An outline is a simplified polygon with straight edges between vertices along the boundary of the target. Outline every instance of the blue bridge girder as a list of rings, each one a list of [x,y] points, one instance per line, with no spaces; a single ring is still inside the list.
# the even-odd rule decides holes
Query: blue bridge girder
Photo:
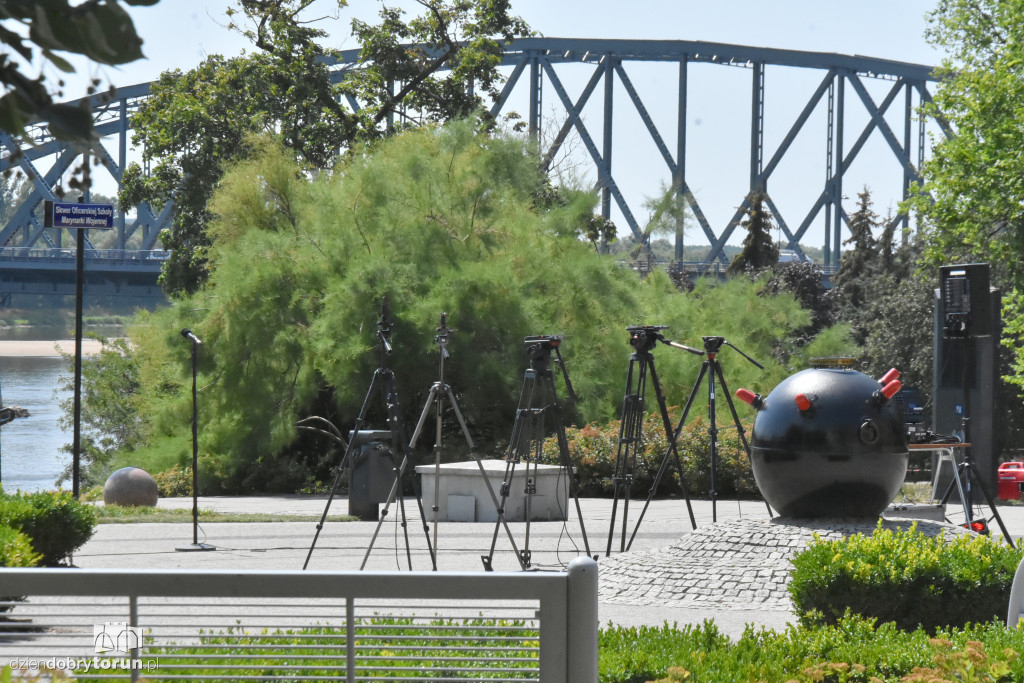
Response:
[[[933,67],[868,57],[689,41],[608,40],[561,38],[524,38],[506,46],[501,64],[509,73],[491,114],[509,113],[513,99],[527,97],[526,121],[530,134],[539,138],[544,122],[543,111],[545,88],[554,92],[554,107],[562,118],[542,154],[547,167],[574,133],[592,165],[602,216],[611,219],[614,206],[635,238],[643,244],[650,238],[636,217],[639,201],[624,194],[618,174],[623,163],[612,164],[616,117],[622,109],[639,118],[657,153],[643,164],[662,167],[711,248],[707,261],[726,263],[723,248],[739,226],[754,191],[762,192],[788,247],[806,260],[802,242],[817,217],[825,225],[824,266],[839,265],[843,224],[850,221],[842,202],[844,177],[869,140],[879,136],[902,172],[900,196],[905,199],[926,155],[926,125],[932,125],[944,136],[953,134],[945,121],[917,118],[917,105],[931,101],[929,86],[935,82]],[[730,219],[716,231],[692,189],[697,184],[687,169],[688,120],[690,67],[696,64],[747,69],[751,73],[749,130],[734,139],[749,139],[749,179]],[[68,170],[82,161],[84,152],[50,138],[43,127],[30,131],[31,145],[20,145],[0,130],[0,172],[19,167],[31,181],[34,188],[0,230],[0,246],[34,249],[53,254],[75,239],[42,227],[36,215],[43,199],[54,199],[54,189]],[[820,189],[798,219],[791,222],[772,196],[768,183],[817,108],[825,107],[827,124],[821,151]],[[95,96],[89,100],[101,140],[88,151],[119,186],[127,162],[132,113],[148,95],[150,83],[118,88],[113,97]],[[765,147],[767,67],[805,70],[821,78],[774,151]],[[675,119],[671,130],[660,129],[629,72],[641,63],[665,63],[677,67],[677,81],[661,87],[658,96],[674,99]],[[122,211],[116,217],[116,250],[125,251],[132,236],[144,254],[159,248],[159,231],[169,224],[170,204],[157,211],[143,204],[129,223]],[[347,50],[333,64],[336,81],[358,66],[358,50]],[[573,98],[565,69],[590,69],[584,88]],[[848,100],[861,103],[867,124],[854,124],[847,115]],[[589,123],[583,111],[593,99],[601,120],[598,126]],[[885,95],[877,102],[866,82],[887,81]],[[129,267],[152,271],[151,259],[135,258]],[[683,260],[681,234],[676,235],[676,260]],[[625,91],[626,107],[615,107],[615,95]],[[909,227],[906,215],[891,218]],[[109,153],[106,144],[116,144],[117,155]],[[359,103],[350,99],[348,105],[358,110]],[[6,267],[2,252],[0,267]]]

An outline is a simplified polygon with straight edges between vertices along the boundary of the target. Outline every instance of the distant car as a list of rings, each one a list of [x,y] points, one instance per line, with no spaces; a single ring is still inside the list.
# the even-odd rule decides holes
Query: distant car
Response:
[[[1008,461],[999,465],[997,473],[998,497],[1005,500],[1017,500],[1021,499],[1021,484],[1024,484],[1024,462],[1020,461]]]
[[[799,256],[797,252],[793,250],[784,249],[780,249],[779,253],[778,262],[782,263],[799,262],[800,260]]]

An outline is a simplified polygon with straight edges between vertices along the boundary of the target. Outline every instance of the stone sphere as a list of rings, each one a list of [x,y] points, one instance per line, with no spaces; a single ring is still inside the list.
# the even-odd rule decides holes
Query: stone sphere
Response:
[[[159,497],[158,486],[152,476],[144,470],[136,467],[124,467],[112,473],[105,483],[103,493],[105,505],[135,506],[155,506]]]
[[[751,446],[751,457],[754,477],[766,501],[784,517],[810,518],[877,517],[893,499],[905,479],[908,452],[903,414],[897,397],[887,398],[881,393],[882,385],[870,377],[850,369],[815,368],[800,372],[786,379],[764,398],[754,422]]]

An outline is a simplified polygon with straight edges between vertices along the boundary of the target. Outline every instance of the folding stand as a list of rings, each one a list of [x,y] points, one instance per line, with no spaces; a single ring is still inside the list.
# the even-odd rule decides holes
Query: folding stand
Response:
[[[442,313],[440,320],[440,326],[436,328],[435,342],[439,349],[439,379],[432,386],[409,444],[411,450],[415,446],[422,432],[431,407],[434,407],[436,426],[434,449],[435,475],[433,514],[433,545],[436,554],[438,550],[437,536],[440,487],[440,471],[442,444],[442,429],[444,402],[446,397],[451,405],[471,454],[477,464],[496,510],[501,507],[479,456],[451,387],[444,380],[444,372],[445,360],[450,357],[447,346],[452,330],[446,326],[446,314]]]
[[[763,370],[763,366],[719,335],[702,337],[706,359],[702,364],[698,379],[694,384],[675,432],[677,437],[685,423],[701,383],[707,375],[708,382],[708,397],[710,481],[712,505],[712,521],[717,522],[717,462],[718,458],[715,378],[718,378],[744,449],[750,462],[750,448],[727,386],[717,355],[723,345],[731,347],[752,364]],[[771,517],[771,509],[766,501],[766,507]]]
[[[387,297],[384,296],[377,334],[381,349],[381,366],[376,370],[352,431],[321,519],[316,528],[316,532],[303,567],[307,567],[319,535],[326,520],[331,503],[345,467],[352,455],[355,445],[359,442],[358,433],[363,429],[372,398],[377,391],[386,408],[388,429],[391,433],[392,455],[395,476],[388,498],[366,552],[360,569],[364,568],[383,523],[388,515],[391,503],[398,499],[408,565],[412,571],[412,562],[404,501],[401,496],[401,485],[409,460],[406,446],[405,429],[395,384],[394,372],[386,364],[392,350],[390,341],[391,331]],[[429,529],[426,523],[418,484],[413,476],[412,483],[420,513],[432,565],[436,571],[436,556],[432,547]]]
[[[554,351],[563,375],[570,398],[575,396],[559,350],[562,336],[531,336],[524,338],[530,359],[530,368],[526,370],[515,422],[506,457],[506,468],[501,490],[501,499],[497,509],[498,516],[489,553],[481,557],[486,571],[492,571],[492,561],[500,529],[503,525],[523,570],[531,567],[531,553],[529,546],[532,496],[536,494],[537,464],[541,454],[545,433],[545,417],[550,412],[553,417],[560,456],[560,460],[570,484],[570,495],[574,500],[586,553],[591,555],[578,494],[579,489],[569,454],[568,444],[554,383],[554,375],[551,369],[551,355]],[[526,460],[525,515],[526,528],[523,548],[518,550],[505,518],[505,507],[517,464]]]
[[[675,434],[673,430],[651,351],[658,342],[688,351],[698,355],[703,355],[702,351],[666,340],[661,332],[667,326],[639,326],[626,328],[630,335],[629,343],[636,351],[631,355],[623,404],[618,447],[612,481],[614,486],[613,501],[606,551],[606,556],[611,554],[618,503],[621,496],[623,503],[623,513],[619,552],[630,549],[643,516],[638,519],[627,544],[626,539],[629,506],[637,450],[643,447],[642,430],[645,413],[645,396],[648,374],[653,383],[667,440],[668,447],[649,495],[653,495],[667,467],[670,456],[674,456],[675,462],[692,527],[696,530],[696,524],[683,468],[677,451]]]

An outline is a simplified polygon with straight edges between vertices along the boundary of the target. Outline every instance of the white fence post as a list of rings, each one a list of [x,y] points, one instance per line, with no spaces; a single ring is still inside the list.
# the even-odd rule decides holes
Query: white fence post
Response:
[[[1024,559],[1017,567],[1012,584],[1008,608],[1007,622],[1007,626],[1011,628],[1016,628],[1021,618],[1024,617]]]
[[[598,563],[588,557],[580,556],[570,562],[568,569],[567,608],[567,671],[566,680],[570,683],[595,683],[598,679],[598,631],[599,625],[598,602]]]

